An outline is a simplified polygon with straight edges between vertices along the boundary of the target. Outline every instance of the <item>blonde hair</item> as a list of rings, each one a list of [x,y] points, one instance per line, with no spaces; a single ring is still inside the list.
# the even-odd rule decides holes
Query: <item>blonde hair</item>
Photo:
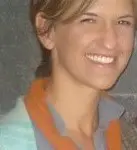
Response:
[[[40,12],[42,12],[43,16],[48,22],[48,29],[49,29],[57,22],[61,21],[61,20],[65,22],[69,21],[75,18],[83,12],[92,4],[94,0],[30,0],[30,16],[31,22],[34,28],[34,30],[37,35],[40,34],[44,34],[49,31],[48,30],[43,28],[44,29],[40,29],[36,28],[35,23],[36,15]],[[39,43],[41,48],[42,60],[36,71],[36,77],[41,77],[50,76],[51,74],[51,62],[50,51],[48,51],[45,47],[44,48],[40,42]]]
[[[43,12],[45,19],[47,19],[52,25],[53,23],[58,21],[71,10],[73,10],[71,13],[64,18],[64,21],[67,21],[72,19],[76,17],[86,10],[93,2],[95,0],[31,0],[30,5],[30,13],[32,24],[35,25],[35,18],[37,13],[39,12]]]

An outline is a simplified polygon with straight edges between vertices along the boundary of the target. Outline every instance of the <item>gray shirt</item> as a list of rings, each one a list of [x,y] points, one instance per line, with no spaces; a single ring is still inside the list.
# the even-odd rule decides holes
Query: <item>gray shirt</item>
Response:
[[[115,102],[116,101],[104,99],[100,101],[99,106],[99,124],[98,128],[95,133],[94,135],[94,139],[95,149],[98,150],[106,150],[106,141],[105,136],[104,134],[108,126],[110,121],[117,119],[121,116],[124,111],[124,108]],[[37,147],[38,150],[53,150],[53,148],[52,146],[36,126],[34,122],[33,124],[36,141]],[[52,115],[55,122],[55,124],[61,135],[66,135],[65,132],[65,125],[62,118],[61,117],[57,112],[54,107],[50,104],[48,104],[50,110]],[[81,147],[83,146],[78,144],[79,149],[84,149]],[[46,127],[46,124],[45,125]]]

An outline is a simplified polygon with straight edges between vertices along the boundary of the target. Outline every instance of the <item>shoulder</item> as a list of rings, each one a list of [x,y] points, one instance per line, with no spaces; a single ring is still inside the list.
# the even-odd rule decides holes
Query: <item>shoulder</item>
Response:
[[[3,115],[1,115],[0,121],[0,125],[4,125],[2,124],[6,125],[7,123],[7,125],[12,123],[15,122],[13,123],[17,122],[15,123],[20,122],[29,122],[29,120],[30,120],[27,112],[23,101],[24,101],[24,97],[22,96],[17,99],[15,107],[8,113]]]
[[[101,125],[106,127],[106,136],[109,149],[116,150],[121,150],[122,148],[122,142],[120,122],[120,118],[124,112],[124,107],[116,102],[116,99],[112,96],[104,96],[102,100],[101,101],[100,105],[99,109],[100,107],[101,124]]]
[[[32,128],[31,122],[28,115],[23,102],[23,97],[22,97],[17,100],[17,103],[14,109],[13,109],[7,114],[1,117],[0,122],[0,150],[19,150],[17,149],[24,150],[35,150],[34,137],[34,132]]]

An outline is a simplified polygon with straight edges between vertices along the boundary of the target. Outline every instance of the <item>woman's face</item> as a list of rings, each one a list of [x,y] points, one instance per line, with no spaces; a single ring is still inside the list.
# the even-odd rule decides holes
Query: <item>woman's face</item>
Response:
[[[60,69],[60,73],[64,73],[70,77],[77,79],[80,83],[96,89],[107,89],[111,87],[116,81],[127,65],[128,62],[131,55],[134,43],[134,16],[133,11],[132,4],[131,0],[97,0],[89,9],[76,19],[70,23],[66,24],[61,23],[57,25],[52,34],[52,48],[53,60],[56,64],[55,68],[55,71],[58,66]]]

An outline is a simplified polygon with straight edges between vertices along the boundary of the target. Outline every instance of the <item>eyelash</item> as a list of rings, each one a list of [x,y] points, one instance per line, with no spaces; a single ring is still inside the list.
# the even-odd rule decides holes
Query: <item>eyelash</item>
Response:
[[[96,19],[90,18],[85,18],[87,19],[83,19],[79,22],[83,23],[87,23],[85,22],[92,23],[96,23]]]
[[[92,18],[87,18],[83,19],[79,22],[84,23],[96,23],[98,21],[96,19]],[[121,20],[120,21],[119,20],[117,24],[120,25],[128,26],[132,26],[133,24],[131,21]]]
[[[121,20],[117,22],[119,23],[118,24],[127,26],[131,26],[133,24],[129,21]]]

